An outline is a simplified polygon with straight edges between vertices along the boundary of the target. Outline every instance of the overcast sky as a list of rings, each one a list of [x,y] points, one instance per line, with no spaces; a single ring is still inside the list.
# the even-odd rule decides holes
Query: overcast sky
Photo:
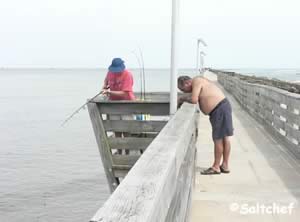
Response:
[[[144,54],[145,66],[149,68],[166,68],[170,67],[171,11],[172,0],[45,0],[0,0],[0,67],[103,67],[107,67],[113,57],[121,57],[125,60],[128,67],[139,67],[132,51],[137,51],[139,46]],[[179,66],[194,68],[196,63],[196,44],[197,38],[203,38],[209,46],[204,49],[207,54],[205,62],[207,66],[222,68],[300,68],[300,4],[298,0],[180,0],[180,26]]]

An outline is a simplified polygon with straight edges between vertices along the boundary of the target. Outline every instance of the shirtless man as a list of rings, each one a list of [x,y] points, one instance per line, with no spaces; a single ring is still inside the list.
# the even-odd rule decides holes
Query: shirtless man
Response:
[[[191,93],[191,95],[187,96],[180,97],[178,100],[179,107],[183,102],[187,102],[195,104],[199,103],[200,110],[206,115],[210,115],[210,122],[212,126],[212,135],[214,143],[214,162],[212,166],[205,170],[201,172],[201,174],[208,175],[212,174],[229,173],[229,168],[228,163],[230,152],[231,147],[230,142],[230,138],[233,134],[232,113],[231,105],[221,90],[213,83],[207,79],[203,77],[196,77],[192,79],[188,76],[180,76],[178,79],[178,88],[182,91],[186,93]],[[220,163],[223,156],[222,165]]]

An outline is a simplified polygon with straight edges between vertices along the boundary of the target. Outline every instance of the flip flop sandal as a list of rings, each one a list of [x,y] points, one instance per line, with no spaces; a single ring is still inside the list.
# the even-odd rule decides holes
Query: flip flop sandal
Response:
[[[220,174],[221,172],[215,170],[211,167],[201,172],[202,175],[211,175]]]
[[[230,170],[228,170],[224,169],[221,165],[220,168],[221,172],[226,174],[230,173]]]

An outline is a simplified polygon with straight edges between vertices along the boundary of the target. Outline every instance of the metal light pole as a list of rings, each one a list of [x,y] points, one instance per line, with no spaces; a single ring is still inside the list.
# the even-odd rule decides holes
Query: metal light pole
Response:
[[[199,45],[200,43],[204,44],[202,45],[206,47],[207,45],[204,41],[204,40],[200,38],[198,39],[197,40],[197,52],[196,56],[197,54],[196,59],[197,59],[196,62],[196,70],[198,73],[199,69]]]
[[[202,51],[200,53],[200,65],[201,69],[200,67],[200,72],[201,74],[204,70],[204,56],[206,56],[206,53]]]
[[[171,64],[170,85],[170,115],[176,114],[175,113],[177,109],[177,76],[178,68],[177,63],[178,59],[178,55],[177,50],[178,52],[178,46],[177,41],[178,43],[179,13],[179,0],[172,0],[172,25],[171,46]]]

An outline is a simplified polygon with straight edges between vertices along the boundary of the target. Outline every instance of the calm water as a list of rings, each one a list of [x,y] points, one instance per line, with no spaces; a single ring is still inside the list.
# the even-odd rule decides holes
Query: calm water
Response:
[[[63,120],[90,98],[100,91],[106,70],[34,70],[0,70],[0,77],[0,177],[0,222],[29,221],[88,221],[107,198],[109,194],[108,188],[87,110],[83,110],[63,127],[59,126]],[[165,70],[147,70],[146,84],[147,90],[158,91],[165,91],[169,89],[168,78],[169,72]],[[135,85],[135,90],[140,89],[139,71],[134,69]]]
[[[73,70],[50,70],[28,69],[26,70],[0,70],[0,188],[0,222],[35,221],[88,221],[107,198],[109,194],[108,188],[87,110],[83,110],[63,127],[60,126],[64,119],[99,91],[106,71],[89,69]],[[169,87],[169,70],[146,70],[146,91],[167,91]],[[133,70],[135,81],[135,92],[140,88],[139,70]],[[295,71],[288,80],[299,80],[300,78]],[[181,73],[193,73],[191,69]]]

